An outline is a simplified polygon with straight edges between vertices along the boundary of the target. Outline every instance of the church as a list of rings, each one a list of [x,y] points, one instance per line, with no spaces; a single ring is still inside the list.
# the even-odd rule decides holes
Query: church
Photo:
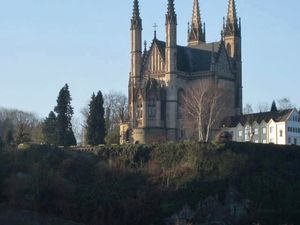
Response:
[[[211,79],[215,82],[224,84],[232,91],[231,109],[230,113],[221,117],[240,115],[242,112],[242,72],[241,49],[241,18],[237,19],[235,0],[229,0],[227,18],[223,18],[223,26],[221,29],[221,36],[218,42],[207,43],[205,25],[202,21],[200,15],[200,9],[198,0],[194,0],[192,20],[188,25],[188,29],[187,46],[181,46],[177,44],[177,16],[175,10],[174,0],[168,0],[167,11],[165,19],[166,41],[158,40],[155,34],[149,49],[142,49],[142,20],[140,15],[139,0],[134,0],[133,11],[131,22],[131,69],[128,88],[129,94],[128,98],[129,102],[129,117],[128,121],[121,124],[120,131],[120,144],[131,143],[147,143],[159,137],[167,137],[171,141],[179,141],[187,139],[186,132],[182,132],[184,128],[179,117],[180,94],[185,92],[192,83]]]

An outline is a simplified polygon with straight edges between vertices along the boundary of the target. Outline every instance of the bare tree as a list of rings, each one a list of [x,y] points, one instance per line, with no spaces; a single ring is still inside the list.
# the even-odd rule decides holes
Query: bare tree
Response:
[[[243,113],[246,114],[252,114],[253,113],[253,109],[251,104],[247,103],[243,110]]]
[[[21,123],[23,125],[24,132],[31,133],[35,130],[35,128],[39,126],[41,122],[41,120],[37,115],[36,113],[32,112],[25,112],[17,109],[13,109],[3,108],[4,107],[0,108],[0,136],[4,136],[4,135],[8,130],[12,130],[14,134],[18,129]],[[40,139],[37,137],[32,137],[33,140],[38,139]]]
[[[84,127],[83,127],[81,122],[79,118],[73,117],[72,116],[71,124],[72,122],[72,127],[74,134],[75,137],[77,142],[77,146],[82,146],[83,144],[83,137]]]
[[[128,113],[128,101],[127,96],[122,93],[122,92],[111,91],[107,94],[104,94],[104,105],[105,109],[106,109],[110,109],[108,111],[106,110],[106,114],[110,117],[112,123],[117,124],[121,123],[120,122],[120,121],[124,121],[127,119]]]
[[[120,122],[123,121],[123,122],[127,120],[128,116],[128,100],[126,95],[121,92],[114,91],[110,91],[108,94],[104,94],[103,99],[104,99],[105,117],[106,129],[107,133],[106,140],[107,143],[115,143],[119,142],[119,132]],[[86,126],[86,122],[89,114],[89,108],[87,104],[86,106],[81,109],[81,113],[83,118],[82,121],[82,126],[85,130]]]
[[[230,91],[224,85],[220,84],[215,84],[213,81],[204,80],[196,83],[192,85],[188,88],[187,93],[182,95],[182,101],[181,109],[184,113],[184,119],[189,123],[194,121],[196,129],[198,133],[198,141],[204,141],[202,140],[208,141],[211,130],[215,123],[219,120],[221,116],[227,113],[230,107],[230,103],[231,97]],[[206,124],[206,129],[204,129],[204,124]]]
[[[294,108],[294,104],[292,104],[289,97],[284,97],[284,98],[277,100],[278,109],[281,110]]]
[[[259,102],[256,106],[256,111],[262,113],[262,112],[266,112],[270,111],[270,107],[271,108],[269,103],[267,102]]]
[[[126,121],[128,117],[128,101],[127,96],[122,93],[123,92],[110,91],[109,93],[104,95],[105,118],[106,124],[106,128],[107,132],[106,141],[108,143],[118,143],[119,141],[119,131],[120,123]]]

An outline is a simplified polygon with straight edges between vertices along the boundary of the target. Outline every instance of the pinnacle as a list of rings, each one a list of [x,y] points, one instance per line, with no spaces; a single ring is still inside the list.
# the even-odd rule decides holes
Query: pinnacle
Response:
[[[236,10],[235,1],[233,0],[229,0],[228,10],[227,19],[227,23],[233,24],[237,21]]]
[[[192,27],[197,28],[201,28],[202,26],[200,13],[199,4],[198,0],[194,0],[193,14],[192,19]]]
[[[175,13],[174,0],[168,0],[168,15],[174,15]]]
[[[133,19],[140,19],[139,3],[139,1],[138,0],[134,0],[133,13]]]

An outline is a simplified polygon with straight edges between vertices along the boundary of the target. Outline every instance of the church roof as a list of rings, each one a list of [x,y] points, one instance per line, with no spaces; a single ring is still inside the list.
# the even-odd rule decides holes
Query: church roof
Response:
[[[259,113],[244,115],[235,116],[227,117],[224,119],[220,125],[220,127],[236,127],[240,122],[243,126],[247,123],[254,124],[252,123],[257,122],[259,124],[264,121],[267,123],[272,119],[276,122],[282,122],[287,120],[293,110],[294,109],[285,109],[287,110],[282,110],[275,112],[269,112]]]
[[[215,52],[214,53],[216,57],[219,46],[219,44],[217,41],[216,43],[204,44],[197,45],[189,47],[179,46],[177,46],[177,67],[178,71],[189,72],[193,72],[206,71],[211,69],[211,62],[213,51],[212,53],[213,45],[214,45]],[[166,43],[162,41],[156,40],[155,40],[160,52],[163,57],[164,59],[165,57],[165,49]]]

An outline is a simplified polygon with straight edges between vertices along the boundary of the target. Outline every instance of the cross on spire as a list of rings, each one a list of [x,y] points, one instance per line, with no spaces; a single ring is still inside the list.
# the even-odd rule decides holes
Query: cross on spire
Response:
[[[153,26],[154,30],[154,39],[156,39],[157,29],[158,26],[155,22]]]

